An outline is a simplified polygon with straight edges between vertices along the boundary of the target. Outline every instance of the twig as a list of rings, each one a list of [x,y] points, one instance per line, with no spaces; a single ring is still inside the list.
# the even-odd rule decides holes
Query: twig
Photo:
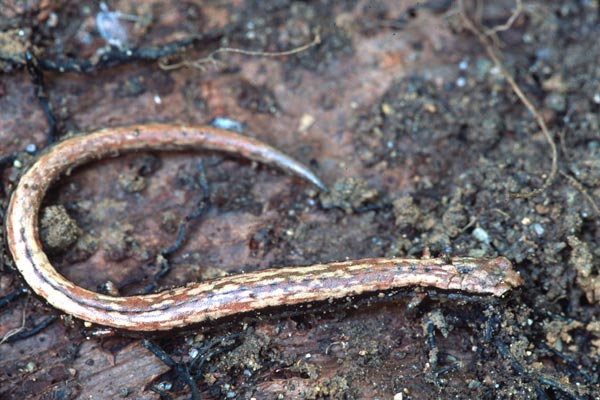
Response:
[[[198,183],[203,192],[202,198],[193,211],[185,217],[180,223],[177,237],[175,243],[161,250],[156,257],[156,264],[162,268],[154,275],[151,283],[147,285],[142,289],[141,293],[146,294],[152,292],[158,285],[158,281],[170,271],[170,265],[168,257],[173,253],[180,249],[186,239],[187,229],[189,223],[203,215],[209,205],[210,199],[210,195],[209,186],[207,181],[204,163],[201,160],[198,164],[199,174]]]
[[[464,0],[458,0],[460,10],[460,14],[465,27],[476,36],[494,63],[500,70],[502,74],[521,101],[534,117],[547,141],[551,148],[552,156],[552,164],[550,173],[541,187],[529,192],[524,192],[510,193],[510,197],[523,198],[531,198],[545,191],[551,185],[557,174],[558,168],[558,156],[557,147],[545,123],[543,118],[537,109],[523,92],[503,64],[490,44],[488,39],[467,15],[464,6]]]
[[[561,359],[569,368],[572,374],[576,374],[581,376],[589,382],[593,383],[595,378],[592,375],[592,373],[581,366],[572,359],[561,352],[542,341],[539,343],[539,347],[543,350],[547,351]]]
[[[164,70],[172,70],[184,67],[190,67],[202,70],[204,69],[204,65],[209,63],[218,64],[218,62],[215,57],[218,53],[233,53],[251,56],[268,57],[279,57],[296,54],[304,51],[312,47],[321,43],[320,30],[317,30],[314,38],[311,42],[289,50],[277,52],[254,51],[236,48],[224,47],[215,50],[205,57],[190,61],[191,60],[185,60],[172,64],[168,64],[163,57],[159,62],[159,67]]]
[[[594,217],[600,216],[600,209],[597,204],[589,193],[585,189],[583,185],[575,178],[568,174],[562,171],[559,171],[560,174],[568,180],[571,184],[573,186],[578,190],[587,201],[591,207],[594,213]]]
[[[183,363],[177,362],[161,348],[149,340],[145,338],[141,340],[143,346],[150,351],[166,365],[173,368],[179,379],[180,379],[190,388],[191,400],[200,400],[200,393],[194,379],[191,375],[188,368]]]
[[[90,59],[79,59],[65,58],[57,60],[39,59],[39,63],[42,70],[63,73],[80,73],[84,74],[139,61],[155,61],[174,53],[183,51],[190,47],[199,44],[217,40],[222,38],[224,33],[220,31],[212,31],[199,35],[195,35],[179,40],[168,43],[159,47],[151,47],[127,49],[123,49],[113,46],[96,58]]]
[[[58,319],[58,315],[50,315],[35,325],[31,328],[26,330],[21,330],[6,340],[8,342],[14,342],[20,340],[22,340],[35,335],[40,332],[51,324]]]
[[[27,293],[27,290],[23,288],[20,288],[15,290],[7,295],[0,297],[0,307],[4,307],[5,306],[21,295]]]
[[[28,308],[30,296],[27,296],[23,307],[21,325],[8,331],[4,335],[0,340],[0,345],[4,343],[14,342],[20,340],[33,336],[44,329],[51,324],[58,318],[56,315],[52,315],[44,319],[29,329],[26,329],[26,321],[28,313],[27,307]],[[19,289],[0,299],[3,302],[2,306],[9,303],[11,301],[22,294],[27,293],[26,289]]]
[[[495,35],[496,33],[508,30],[511,27],[522,11],[522,0],[516,0],[515,9],[509,18],[504,24],[498,25],[485,31],[485,35],[488,36]]]
[[[25,301],[25,304],[23,308],[21,325],[6,332],[4,336],[0,340],[0,345],[6,342],[13,336],[17,334],[22,331],[25,327],[27,314],[27,304],[28,306],[29,297],[27,297]]]
[[[43,73],[39,61],[30,49],[25,52],[26,68],[30,75],[34,89],[35,95],[43,111],[48,125],[47,140],[47,144],[52,144],[56,137],[56,119],[50,105],[48,92],[46,90],[46,86]]]

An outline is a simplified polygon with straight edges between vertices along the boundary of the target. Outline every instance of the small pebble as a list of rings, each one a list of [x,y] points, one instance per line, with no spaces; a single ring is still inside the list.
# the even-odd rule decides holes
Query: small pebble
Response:
[[[564,112],[566,109],[566,98],[564,95],[557,93],[551,93],[550,95],[546,97],[544,102],[547,107],[555,111],[560,112]]]
[[[545,230],[544,229],[542,225],[538,223],[533,223],[531,227],[538,236],[542,236]]]
[[[27,144],[25,151],[30,154],[35,154],[37,150],[37,146],[33,143]]]
[[[243,132],[244,128],[243,124],[239,122],[229,118],[223,117],[217,117],[210,122],[210,125],[222,129],[229,130],[237,132]]]
[[[172,383],[168,382],[162,382],[158,384],[157,387],[162,390],[168,391],[172,389]]]
[[[468,385],[468,388],[471,389],[475,389],[480,387],[481,385],[481,383],[475,380],[471,380]]]
[[[483,243],[489,244],[490,242],[490,238],[488,233],[483,228],[479,227],[478,227],[473,230],[472,235],[479,241]]]
[[[309,114],[303,114],[300,119],[298,130],[300,132],[305,132],[314,124],[315,120],[316,120],[314,116]]]
[[[486,255],[486,251],[483,249],[469,249],[467,255],[468,257],[479,258],[485,257]]]

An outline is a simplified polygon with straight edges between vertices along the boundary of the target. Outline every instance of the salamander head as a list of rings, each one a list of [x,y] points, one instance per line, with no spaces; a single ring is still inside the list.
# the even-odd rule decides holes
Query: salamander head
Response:
[[[489,293],[499,297],[505,294],[506,292],[523,284],[523,280],[519,274],[514,268],[511,262],[506,257],[498,257],[496,258],[487,260],[484,262],[478,262],[474,265],[472,270],[467,273],[464,277],[462,283],[463,290],[473,292]]]

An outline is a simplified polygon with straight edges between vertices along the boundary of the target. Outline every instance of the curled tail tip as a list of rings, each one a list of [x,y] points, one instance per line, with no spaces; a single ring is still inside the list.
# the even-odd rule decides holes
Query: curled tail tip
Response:
[[[314,179],[311,179],[311,183],[317,187],[320,190],[325,193],[328,193],[329,191],[327,187],[318,177],[314,176]]]

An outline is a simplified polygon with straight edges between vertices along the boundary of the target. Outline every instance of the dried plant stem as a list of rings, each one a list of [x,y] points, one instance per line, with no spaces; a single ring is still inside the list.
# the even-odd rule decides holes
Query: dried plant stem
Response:
[[[458,0],[460,9],[460,13],[464,26],[476,36],[486,51],[489,57],[499,69],[504,77],[520,100],[534,117],[549,145],[551,149],[552,159],[552,163],[550,172],[542,186],[540,188],[527,192],[510,193],[510,197],[523,198],[530,198],[542,193],[551,185],[557,175],[558,167],[558,153],[556,144],[546,125],[546,124],[541,114],[524,93],[501,61],[493,47],[490,43],[488,38],[475,24],[467,15],[464,5],[464,0]]]
[[[317,30],[314,38],[311,42],[289,50],[277,52],[257,51],[226,47],[222,47],[212,52],[208,56],[193,60],[183,60],[177,63],[171,64],[166,63],[164,59],[159,61],[159,67],[164,70],[172,70],[184,67],[191,67],[203,70],[207,63],[217,64],[218,62],[215,57],[217,54],[224,53],[233,53],[251,56],[266,57],[281,57],[296,54],[304,51],[316,45],[321,43],[320,31]]]

